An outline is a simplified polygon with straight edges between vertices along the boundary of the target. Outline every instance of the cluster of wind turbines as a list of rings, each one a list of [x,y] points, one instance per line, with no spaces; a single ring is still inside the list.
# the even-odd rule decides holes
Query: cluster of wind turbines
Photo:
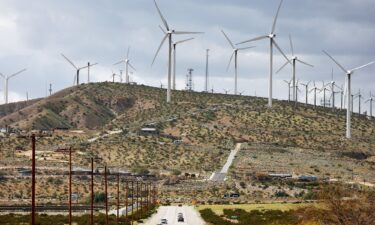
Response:
[[[293,101],[298,102],[298,80],[296,83],[296,66],[297,62],[313,68],[313,65],[303,61],[294,54],[294,48],[291,35],[289,37],[292,57],[288,58],[277,43],[276,40],[276,26],[279,14],[283,1],[281,0],[274,18],[270,34],[264,35],[240,42],[235,45],[238,45],[265,39],[269,39],[270,43],[269,91],[268,102],[268,106],[272,108],[273,74],[273,54],[274,46],[286,60],[286,63],[275,73],[279,72],[289,64],[293,67],[292,81],[285,81],[288,85],[289,101],[290,99],[290,86],[292,86],[293,92]],[[155,0],[154,0],[155,6],[162,21],[165,27],[166,31],[161,28],[165,35],[156,53],[152,64],[153,64],[161,48],[166,40],[167,38],[169,43],[168,54],[168,78],[167,99],[167,103],[171,102],[171,76],[172,64],[174,68],[173,79],[175,81],[175,70],[176,66],[175,51],[175,45],[172,45],[172,36],[176,34],[197,34],[202,32],[191,32],[177,31],[170,29],[166,20],[160,10]],[[351,123],[352,101],[354,98],[351,93],[351,77],[354,72],[375,63],[375,61],[358,67],[351,70],[346,69],[333,58],[330,54],[325,51],[323,51],[339,68],[343,70],[347,77],[346,80],[347,85],[346,89],[347,105],[347,114],[346,137],[351,139]],[[235,72],[234,81],[235,85],[233,94],[238,95],[237,84],[237,69],[238,65],[237,61],[238,51],[252,48],[255,46],[237,48],[222,29],[222,32],[232,48],[233,52],[229,60],[228,69],[234,56],[234,62]],[[314,86],[310,91],[309,88],[310,81],[306,83],[301,85],[305,86],[306,104],[308,104],[308,93],[314,92],[314,104],[316,107],[316,92],[319,90],[324,92],[324,106],[326,106],[326,91],[330,89],[324,83],[322,89],[317,88],[314,81]],[[333,80],[328,85],[330,86],[332,94],[331,94],[333,109],[335,106],[335,94],[339,93],[335,91],[335,87],[338,87]],[[371,106],[370,110],[370,114],[372,117],[372,107],[373,97],[370,95],[369,101]],[[344,87],[341,91],[342,101],[343,99]],[[172,49],[174,53],[173,62],[172,59]],[[358,99],[361,99],[360,94]]]

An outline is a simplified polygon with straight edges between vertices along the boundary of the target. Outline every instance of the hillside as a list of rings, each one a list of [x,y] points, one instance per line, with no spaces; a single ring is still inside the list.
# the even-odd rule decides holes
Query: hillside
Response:
[[[317,108],[300,104],[294,109],[294,104],[275,100],[273,109],[266,108],[266,99],[257,97],[178,91],[173,92],[173,104],[165,103],[166,90],[153,87],[106,82],[82,85],[66,89],[26,107],[0,118],[0,126],[9,125],[26,130],[31,129],[72,128],[66,131],[57,131],[51,136],[38,140],[38,165],[66,167],[67,156],[53,151],[71,145],[75,151],[73,159],[76,166],[89,167],[88,157],[93,154],[101,157],[104,164],[136,171],[148,170],[158,175],[186,173],[197,173],[201,178],[208,177],[223,166],[235,142],[245,143],[234,161],[234,165],[230,169],[229,184],[221,186],[221,191],[227,190],[243,181],[257,182],[254,177],[258,174],[272,172],[280,173],[307,174],[338,179],[364,181],[375,182],[374,166],[375,146],[375,120],[354,114],[353,119],[353,139],[349,140],[345,139],[345,112],[338,110],[333,113],[331,109]],[[0,157],[2,165],[30,165],[28,152],[13,153],[16,146],[23,146],[28,151],[30,146],[27,140],[10,137],[0,139]],[[179,196],[189,193],[204,198],[218,194],[216,185],[201,188],[211,193],[202,192],[196,193],[184,190],[192,184],[181,183]],[[271,197],[278,186],[265,190],[256,186],[249,186],[241,191],[252,198],[262,192],[263,197]],[[143,127],[153,127],[160,131],[160,135],[148,136],[140,135],[139,130]],[[165,197],[176,194],[176,186],[169,190],[167,185]],[[300,189],[288,190],[293,194]]]

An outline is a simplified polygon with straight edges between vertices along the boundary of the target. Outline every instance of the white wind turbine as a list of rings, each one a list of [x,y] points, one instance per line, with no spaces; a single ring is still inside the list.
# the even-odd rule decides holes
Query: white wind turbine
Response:
[[[292,80],[289,81],[285,80],[284,81],[288,86],[288,102],[290,102],[290,94],[291,84]]]
[[[365,103],[370,102],[370,118],[372,118],[372,103],[375,99],[372,95],[371,90],[370,92],[370,96],[369,97],[365,102]]]
[[[301,60],[296,56],[294,54],[294,48],[291,35],[289,35],[290,46],[291,48],[292,58],[281,67],[276,73],[278,73],[288,64],[292,63],[293,71],[293,78],[292,76],[293,84],[293,101],[297,101],[296,96],[297,96],[296,79],[296,63],[298,62],[302,64],[304,64],[308,66],[312,67],[314,66]]]
[[[340,64],[329,54],[325,51],[323,50],[324,53],[340,68],[346,73],[347,77],[347,100],[348,104],[347,111],[346,138],[350,139],[351,137],[351,111],[350,113],[351,105],[351,77],[355,71],[356,71],[363,68],[375,63],[375,61],[373,61],[369,63],[355,68],[350,70],[347,70]]]
[[[203,33],[201,32],[194,32],[180,31],[176,31],[170,28],[166,20],[162,14],[156,2],[156,0],[154,0],[155,5],[159,15],[165,27],[166,31],[165,35],[160,44],[153,59],[152,64],[153,65],[158,54],[160,50],[167,38],[168,38],[168,48],[169,46],[168,53],[168,79],[167,98],[167,103],[171,103],[171,84],[172,56],[172,35],[189,34],[194,34]]]
[[[126,58],[127,59],[124,59],[114,64],[115,65],[117,65],[123,63],[125,64],[126,78],[126,83],[129,83],[129,67],[131,67],[135,72],[136,70],[132,64],[131,65],[129,57],[130,47],[128,47]]]
[[[309,89],[308,88],[311,81],[308,81],[306,84],[302,83],[300,84],[303,85],[305,88],[305,104],[307,107],[308,103],[308,93]]]
[[[275,40],[276,34],[275,35],[276,24],[280,9],[283,2],[283,0],[281,0],[275,17],[274,20],[271,32],[269,35],[266,35],[260,36],[237,44],[241,44],[254,41],[265,39],[269,38],[270,42],[270,66],[269,85],[269,93],[268,106],[271,107],[272,107],[272,92],[273,78],[272,80],[273,72],[273,47],[275,46],[288,62],[289,62],[289,60],[285,54],[283,52]]]
[[[240,48],[236,48],[233,43],[226,34],[223,30],[221,30],[223,34],[231,46],[233,50],[233,52],[231,56],[227,67],[227,72],[229,68],[234,55],[234,60],[235,74],[235,78],[234,95],[236,95],[238,94],[237,81],[238,76],[237,72],[238,68],[238,51],[246,50],[247,49],[254,48],[255,46],[246,47]]]
[[[69,59],[63,54],[61,54],[67,61],[69,63],[76,69],[76,75],[75,75],[73,84],[79,85],[79,76],[80,70],[84,69],[89,68],[98,64],[99,63],[90,64],[89,62],[87,66],[79,67],[78,67]]]
[[[320,89],[316,87],[315,81],[313,81],[314,86],[312,89],[311,88],[309,92],[315,91],[314,92],[314,108],[316,108],[316,101],[317,97],[316,99],[317,94],[316,96],[317,93],[318,92],[316,91]]]
[[[9,92],[8,88],[9,80],[19,74],[27,70],[25,69],[24,69],[20,71],[11,75],[7,76],[6,76],[1,73],[0,72],[0,76],[4,78],[4,98],[5,104],[8,104],[8,90]]]
[[[330,84],[331,91],[332,105],[332,110],[336,109],[335,108],[335,94],[337,94],[341,92],[336,92],[335,89],[336,86],[339,89],[341,89],[338,85],[337,86],[335,81],[334,80],[333,75],[334,71],[333,73],[333,67],[332,69],[331,76],[331,80],[329,84]]]

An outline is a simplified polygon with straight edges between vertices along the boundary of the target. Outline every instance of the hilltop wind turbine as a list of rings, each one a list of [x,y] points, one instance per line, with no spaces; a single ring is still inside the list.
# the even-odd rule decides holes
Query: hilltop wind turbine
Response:
[[[126,59],[121,60],[113,65],[119,65],[117,64],[123,63],[125,64],[126,78],[126,83],[129,83],[129,67],[131,67],[135,72],[136,70],[132,64],[131,65],[129,57],[130,47],[128,47],[126,58]]]
[[[289,81],[285,80],[284,81],[287,85],[288,83],[288,102],[290,102],[290,94],[291,84],[292,80]]]
[[[79,86],[79,76],[80,70],[87,68],[93,67],[94,66],[98,64],[99,63],[90,64],[89,62],[88,65],[83,67],[78,67],[68,58],[63,54],[61,54],[67,61],[69,63],[76,69],[76,74],[74,78],[76,78],[73,80],[75,80],[73,84],[73,86],[75,82],[77,86],[78,84]]]
[[[290,46],[291,48],[292,58],[281,67],[276,73],[279,73],[286,65],[291,63],[292,61],[293,73],[293,100],[296,101],[297,101],[296,95],[297,97],[296,79],[296,63],[298,62],[302,64],[304,64],[308,66],[312,67],[314,66],[301,60],[296,56],[294,54],[294,48],[291,35],[289,35]]]
[[[170,28],[166,20],[162,14],[156,2],[156,0],[154,0],[155,6],[162,21],[164,25],[166,30],[165,35],[162,40],[160,45],[159,46],[153,59],[152,64],[153,65],[158,54],[160,50],[167,38],[168,38],[168,48],[169,46],[168,53],[168,79],[167,98],[167,103],[171,103],[171,76],[172,58],[171,60],[172,54],[172,35],[189,34],[198,34],[203,32],[194,32],[180,31],[176,31]]]
[[[331,91],[332,105],[332,110],[336,109],[335,108],[335,94],[339,93],[341,92],[336,92],[335,89],[336,86],[338,89],[342,89],[340,87],[336,85],[336,81],[335,83],[333,76],[334,76],[333,67],[332,69],[331,76],[331,80],[329,84],[330,84]]]
[[[326,91],[329,90],[327,87],[328,84],[325,84],[323,80],[322,83],[323,81],[323,85],[321,89],[320,88],[320,93],[323,91],[324,94],[322,95],[324,96],[323,99],[323,106],[325,109],[326,105]]]
[[[314,86],[311,90],[310,88],[310,92],[314,91],[314,108],[316,108],[316,96],[317,90],[318,90],[320,89],[316,87],[315,81],[313,81]]]
[[[351,107],[350,103],[351,105],[351,77],[355,71],[356,71],[363,68],[375,63],[375,61],[373,61],[369,63],[355,68],[350,70],[347,70],[340,64],[329,54],[325,51],[323,50],[324,53],[340,68],[346,73],[347,77],[347,98],[348,104],[347,111],[347,115],[346,134],[346,138],[350,139],[351,137],[351,113],[350,111]]]
[[[233,50],[233,52],[231,56],[227,67],[227,72],[229,68],[234,55],[234,60],[235,74],[235,78],[234,76],[235,82],[234,91],[234,95],[236,95],[238,94],[237,87],[237,78],[238,60],[237,62],[238,56],[238,51],[246,50],[247,49],[254,48],[255,46],[246,47],[240,48],[236,48],[233,43],[223,30],[221,30],[221,31],[231,46]]]
[[[370,102],[370,119],[372,116],[372,102],[375,100],[373,96],[372,95],[371,90],[370,92],[370,96],[369,97],[365,102],[365,103]]]
[[[306,84],[302,83],[300,84],[303,85],[305,88],[305,104],[307,107],[308,103],[308,88],[311,81],[308,81]]]
[[[17,72],[11,75],[7,76],[6,76],[1,73],[0,72],[0,76],[4,78],[5,82],[4,83],[4,98],[5,104],[8,104],[8,90],[9,92],[8,88],[9,80],[19,74],[27,70],[25,69],[22,70]]]
[[[359,100],[358,105],[359,109],[358,110],[359,116],[361,113],[361,101],[363,98],[362,94],[361,93],[360,88],[358,92],[354,97],[354,98],[358,98],[358,102]]]
[[[186,39],[179,41],[173,43],[173,70],[172,85],[173,83],[172,88],[174,91],[176,88],[176,46],[182,43],[190,41],[194,39],[195,38],[190,38]],[[164,33],[165,34],[167,33],[160,27]]]
[[[272,78],[273,74],[273,47],[275,46],[278,50],[289,63],[290,63],[288,58],[287,57],[283,52],[275,40],[276,35],[275,32],[277,20],[281,6],[282,6],[283,0],[281,0],[275,17],[274,20],[271,32],[270,34],[261,36],[248,40],[238,43],[239,44],[260,40],[269,38],[270,42],[270,66],[269,85],[269,94],[268,105],[271,109],[272,105],[272,88],[273,82]]]

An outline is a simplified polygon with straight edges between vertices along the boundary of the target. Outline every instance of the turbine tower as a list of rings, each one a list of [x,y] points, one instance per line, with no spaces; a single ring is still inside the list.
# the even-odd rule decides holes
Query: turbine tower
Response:
[[[327,87],[328,84],[325,84],[323,80],[323,85],[321,89],[320,88],[320,93],[323,91],[324,94],[322,95],[324,96],[323,99],[323,107],[326,108],[326,104],[327,106],[326,101],[326,91],[329,90]]]
[[[238,55],[238,51],[246,50],[247,49],[254,48],[255,46],[246,47],[240,48],[236,48],[232,42],[223,30],[221,30],[223,34],[229,43],[233,50],[233,52],[231,56],[227,67],[227,72],[229,68],[234,55],[234,61],[235,75],[234,80],[235,78],[234,87],[234,95],[237,95],[238,93],[237,80],[238,76],[237,72],[238,68],[238,60],[237,62]]]
[[[331,93],[332,101],[332,110],[336,109],[335,108],[335,94],[339,93],[341,92],[336,92],[335,89],[336,86],[338,89],[342,89],[340,87],[336,85],[336,83],[333,78],[333,67],[332,69],[331,76],[330,87],[332,94]]]
[[[309,89],[308,88],[311,81],[308,81],[306,84],[302,83],[300,84],[303,85],[305,88],[305,104],[307,107],[308,103],[308,93]]]
[[[323,50],[324,53],[340,68],[344,71],[347,77],[347,98],[348,104],[347,111],[346,138],[350,139],[351,137],[351,111],[350,113],[351,105],[351,77],[355,71],[359,70],[372,64],[375,63],[375,61],[373,61],[369,63],[355,68],[350,70],[347,70],[340,64],[329,54],[325,51]]]
[[[156,0],[154,0],[155,6],[162,21],[165,27],[166,31],[166,33],[162,40],[160,45],[159,46],[153,59],[152,64],[153,65],[158,54],[166,39],[168,39],[168,79],[167,98],[167,103],[171,103],[171,82],[172,58],[171,60],[172,54],[172,35],[189,34],[194,34],[203,33],[201,32],[194,32],[180,31],[176,31],[170,28],[166,20],[162,14],[156,2]]]
[[[179,41],[173,43],[173,70],[172,85],[173,83],[172,88],[174,90],[176,90],[176,46],[182,43],[187,42],[194,39],[195,38],[189,38],[187,39],[186,39]],[[166,34],[163,29],[162,29],[165,34]]]
[[[8,104],[8,93],[9,89],[8,91],[9,80],[19,74],[27,70],[25,69],[22,70],[17,72],[11,75],[7,76],[6,76],[1,73],[0,74],[1,77],[3,77],[5,82],[4,83],[4,98],[5,104]]]
[[[129,57],[130,47],[128,47],[126,59],[121,60],[113,65],[117,65],[124,62],[125,66],[126,83],[129,83],[129,67],[131,67],[135,72],[136,70],[132,64],[131,65]],[[122,81],[122,78],[121,79]]]
[[[69,64],[70,63],[76,70],[76,75],[75,75],[73,84],[74,86],[74,84],[79,85],[79,76],[80,70],[87,68],[89,68],[98,64],[99,63],[90,64],[89,62],[88,65],[83,67],[78,67],[68,58],[63,54],[61,54],[63,58],[65,58]]]
[[[370,91],[370,96],[369,97],[365,102],[365,103],[370,102],[370,118],[372,118],[372,102],[375,100],[374,97],[373,97],[371,92]]]
[[[314,66],[301,60],[296,56],[294,54],[294,48],[291,35],[289,35],[290,46],[291,48],[292,58],[281,67],[276,73],[279,73],[286,65],[291,63],[292,61],[293,73],[293,100],[297,102],[297,96],[296,79],[296,63],[298,62],[302,64],[304,64],[308,66],[312,67]]]
[[[354,97],[354,98],[358,98],[359,103],[358,101],[358,108],[359,106],[358,110],[359,116],[361,113],[361,101],[363,98],[362,94],[361,93],[360,88],[358,92]]]
[[[273,86],[272,88],[273,82],[272,78],[273,74],[273,47],[275,46],[278,50],[289,63],[289,60],[285,54],[283,52],[275,40],[276,35],[275,33],[276,25],[280,9],[282,5],[283,1],[284,0],[281,0],[275,17],[274,20],[270,35],[265,35],[261,36],[245,41],[238,43],[239,44],[260,40],[269,38],[270,42],[270,65],[269,84],[269,93],[268,106],[271,107],[272,107],[272,92]]]
[[[284,81],[288,86],[288,102],[290,102],[290,97],[291,97],[290,93],[291,85],[292,80],[289,81],[285,80]]]
[[[310,88],[310,92],[314,91],[314,108],[316,108],[316,96],[317,90],[318,90],[320,89],[316,87],[315,81],[313,81],[314,86],[311,90]]]
[[[205,76],[205,92],[208,92],[208,81],[209,65],[208,61],[209,59],[209,53],[210,49],[206,49],[206,69],[205,73],[206,71]],[[211,89],[213,90],[213,88]],[[213,93],[213,91],[211,92]]]

